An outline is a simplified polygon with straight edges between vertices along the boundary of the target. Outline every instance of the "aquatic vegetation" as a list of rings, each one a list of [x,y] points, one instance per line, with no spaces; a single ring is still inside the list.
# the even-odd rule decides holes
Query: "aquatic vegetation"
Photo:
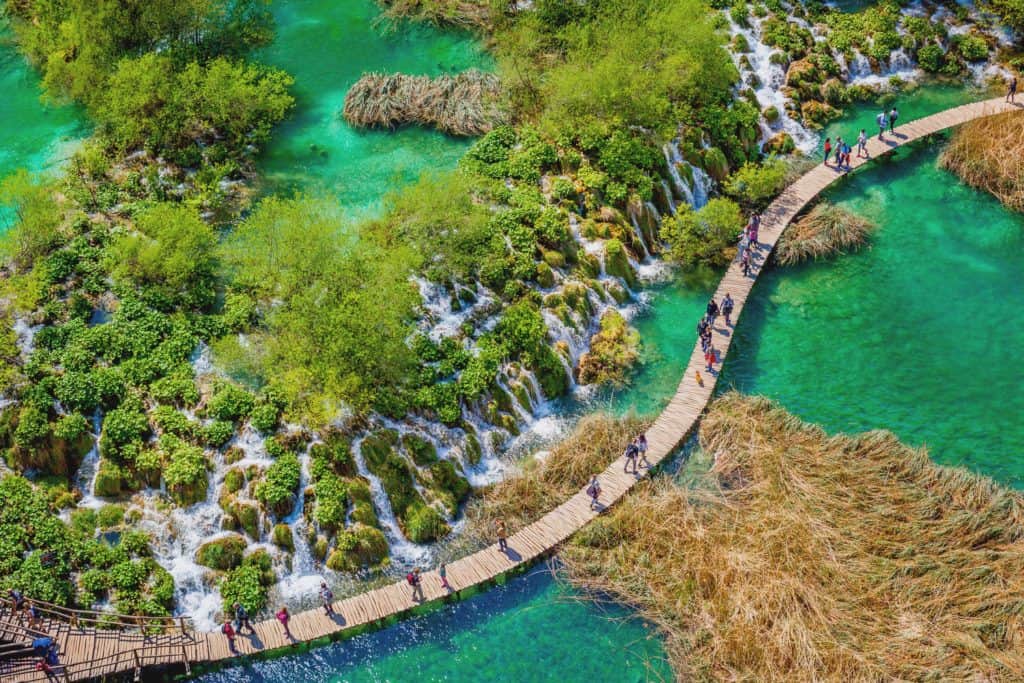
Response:
[[[992,194],[1011,210],[1024,211],[1024,161],[1019,150],[1024,132],[1024,113],[1011,112],[972,121],[961,126],[953,133],[950,143],[943,151],[939,159],[941,166],[954,172],[967,184]]]
[[[372,73],[366,74],[346,92],[343,115],[350,124],[360,127],[383,127],[392,128],[411,123],[435,127],[451,135],[477,136],[488,132],[505,121],[505,117],[499,107],[500,84],[496,75],[476,70],[472,70],[452,76],[446,74],[435,77]]]
[[[979,675],[1001,679],[1020,678],[1024,665],[1018,645],[1024,509],[1020,495],[978,475],[934,465],[925,451],[908,448],[887,432],[829,437],[817,427],[806,425],[765,399],[729,394],[713,404],[700,429],[701,448],[715,458],[710,473],[691,488],[665,477],[640,485],[609,513],[582,530],[562,553],[569,575],[577,584],[635,605],[667,635],[667,649],[677,675],[763,679],[927,677],[962,679]]]
[[[579,359],[579,384],[598,384],[611,383],[621,387],[626,381],[626,375],[638,358],[640,338],[636,330],[629,326],[620,313],[613,309],[608,311],[601,317],[599,331],[591,338],[590,349]]]
[[[875,226],[872,222],[845,209],[826,202],[818,204],[807,213],[792,223],[781,236],[774,252],[774,258],[782,265],[786,266],[812,259],[818,259],[838,254],[846,253],[863,245],[868,239]]]

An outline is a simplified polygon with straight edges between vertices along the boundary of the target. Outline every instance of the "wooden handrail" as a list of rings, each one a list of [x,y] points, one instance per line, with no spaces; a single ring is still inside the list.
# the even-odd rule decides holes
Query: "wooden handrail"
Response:
[[[183,634],[194,632],[194,625],[191,619],[183,616],[175,617],[165,616],[125,615],[121,613],[74,609],[35,599],[26,598],[26,605],[30,603],[35,606],[44,617],[48,616],[58,621],[66,622],[75,627],[104,629],[119,628],[125,630],[135,630],[146,632],[166,631],[169,626],[172,631],[176,627]],[[14,601],[7,597],[0,597],[0,605],[14,610]]]

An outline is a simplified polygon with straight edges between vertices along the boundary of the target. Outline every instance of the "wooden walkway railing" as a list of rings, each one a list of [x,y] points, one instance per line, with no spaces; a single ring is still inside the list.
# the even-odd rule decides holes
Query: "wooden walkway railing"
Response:
[[[388,618],[405,615],[422,605],[451,596],[433,570],[422,575],[422,599],[414,600],[409,586],[402,580],[334,603],[335,615],[330,617],[320,608],[292,615],[288,636],[274,618],[255,624],[255,634],[237,637],[234,653],[221,633],[181,633],[152,639],[141,633],[117,635],[106,648],[94,645],[112,632],[78,626],[69,630],[63,656],[69,680],[78,681],[119,672],[138,672],[145,667],[219,661],[242,655],[259,653],[335,636],[355,628],[379,623]],[[550,552],[599,514],[582,490],[543,517],[508,537],[508,551],[500,551],[496,544],[447,565],[447,579],[454,593],[483,584]],[[791,184],[762,214],[755,272],[745,277],[735,262],[725,272],[714,295],[718,302],[728,293],[735,303],[733,316],[738,320],[757,278],[781,234],[795,216],[843,173],[835,168],[819,165]],[[685,373],[672,399],[648,431],[648,459],[654,466],[669,456],[693,430],[715,391],[718,374],[705,372],[703,355],[698,342],[693,348]],[[868,143],[869,159],[850,159],[854,169],[911,141],[977,118],[1020,109],[1022,105],[1006,104],[999,98],[956,107],[897,127],[897,133],[880,142],[874,135]],[[637,483],[638,477],[623,472],[621,460],[616,460],[600,475],[602,508],[614,504]],[[732,340],[732,330],[719,325],[712,334],[719,359],[724,361]],[[703,377],[703,384],[695,381],[698,370]],[[35,680],[39,678],[15,678],[11,681]]]

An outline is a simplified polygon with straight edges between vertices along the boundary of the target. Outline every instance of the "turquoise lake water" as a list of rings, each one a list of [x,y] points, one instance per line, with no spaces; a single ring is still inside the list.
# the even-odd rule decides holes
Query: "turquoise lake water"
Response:
[[[380,9],[373,0],[280,0],[272,5],[278,27],[275,42],[256,56],[262,61],[284,69],[294,76],[297,105],[290,119],[279,126],[259,165],[270,191],[288,193],[295,191],[336,196],[340,203],[357,213],[376,208],[385,192],[415,181],[423,172],[453,168],[472,141],[413,126],[394,131],[358,130],[348,125],[341,116],[345,94],[363,73],[372,71],[435,75],[462,71],[472,67],[491,69],[491,59],[469,35],[439,30],[430,26],[404,24],[391,31],[376,22]]]
[[[311,650],[306,653],[207,674],[196,679],[205,683],[232,683],[245,681],[322,683],[340,681],[348,683],[394,681],[471,681],[478,683],[509,681],[633,682],[673,680],[657,636],[651,628],[629,617],[624,608],[598,607],[577,602],[571,591],[553,580],[547,570],[540,568],[523,577],[436,612],[398,624],[387,629]]]

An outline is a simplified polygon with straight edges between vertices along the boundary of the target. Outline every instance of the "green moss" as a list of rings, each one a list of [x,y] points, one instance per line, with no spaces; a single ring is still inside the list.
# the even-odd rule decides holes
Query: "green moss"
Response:
[[[239,526],[254,540],[258,540],[260,536],[259,521],[259,509],[254,505],[237,501],[230,505],[230,511]]]
[[[124,485],[126,475],[118,465],[107,459],[101,458],[96,476],[94,482],[94,492],[97,496],[106,498],[119,496],[124,488],[128,488]]]
[[[124,508],[120,505],[113,504],[111,505],[104,505],[98,512],[96,516],[96,521],[101,529],[108,529],[119,526],[124,521]]]
[[[263,503],[270,511],[279,516],[285,516],[289,514],[293,507],[301,475],[299,461],[293,453],[284,453],[267,470],[264,475],[264,480],[258,483],[255,490],[255,497]]]
[[[245,476],[241,469],[237,468],[232,468],[226,472],[224,480],[224,488],[229,493],[236,493],[244,487],[245,483]]]
[[[292,529],[286,524],[280,523],[273,526],[272,535],[272,542],[277,546],[290,552],[294,552],[294,541]]]
[[[387,540],[379,529],[357,524],[351,529],[344,532],[337,537],[335,549],[331,552],[327,560],[327,567],[335,571],[342,571],[351,572],[366,568],[374,568],[385,563],[388,556],[388,547]]]
[[[599,330],[591,339],[590,349],[580,358],[579,371],[579,384],[599,384],[610,383],[620,387],[625,383],[627,371],[636,361],[639,356],[639,334],[630,327],[618,311],[611,309],[602,316]]]
[[[435,541],[448,534],[450,528],[438,512],[432,507],[428,506],[421,501],[412,506],[407,512],[404,528],[405,533],[410,540],[416,543],[425,543]]]
[[[456,513],[458,506],[468,498],[472,489],[467,479],[456,471],[455,465],[450,460],[441,460],[430,466],[431,490],[436,493],[451,517]]]
[[[418,466],[426,466],[437,461],[437,450],[433,443],[415,434],[408,433],[402,436],[402,443],[406,451]]]
[[[207,542],[201,545],[197,551],[196,562],[201,565],[220,571],[227,571],[240,566],[242,562],[244,553],[248,545],[245,539],[239,535],[230,535],[222,538]]]
[[[637,284],[636,274],[629,262],[627,252],[622,242],[617,239],[610,239],[605,244],[605,266],[606,272],[610,275],[622,278],[628,285],[631,289],[635,289]]]
[[[464,448],[467,460],[471,465],[478,465],[482,457],[482,449],[477,435],[473,432],[467,432],[465,439],[465,446]]]

